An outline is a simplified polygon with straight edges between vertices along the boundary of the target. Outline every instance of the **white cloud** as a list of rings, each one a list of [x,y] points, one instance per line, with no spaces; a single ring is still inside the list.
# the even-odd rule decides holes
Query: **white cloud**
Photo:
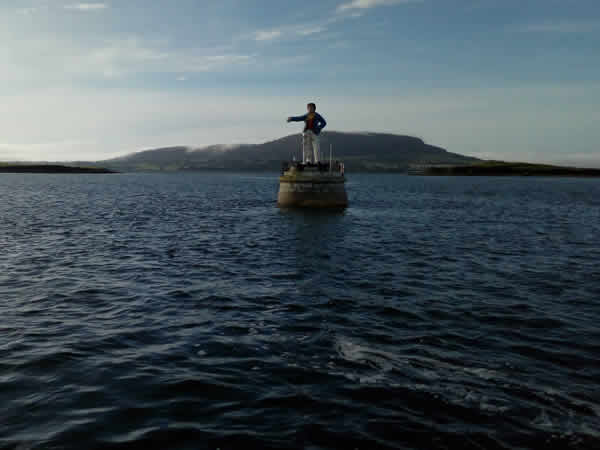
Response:
[[[62,5],[62,9],[74,11],[101,11],[109,8],[109,5],[105,3],[74,3],[70,4]],[[46,12],[50,11],[55,7],[60,8],[60,5],[50,5],[45,2],[39,2],[37,4],[16,9],[17,14],[29,16],[42,12]]]
[[[217,144],[256,143],[299,132],[299,127],[285,123],[285,117],[300,111],[306,102],[303,95],[234,94],[228,91],[189,89],[184,92],[120,89],[80,89],[70,88],[33,91],[3,96],[3,106],[0,110],[0,158],[7,160],[82,160],[103,159],[147,148],[177,145],[196,147]],[[352,96],[352,114],[348,114],[349,97],[339,90],[323,89],[312,96],[329,123],[328,129],[344,131],[364,130],[421,136],[427,142],[460,153],[497,159],[548,162],[570,161],[572,165],[597,165],[595,143],[600,141],[600,130],[597,126],[600,116],[596,106],[600,99],[600,84],[525,86],[519,88],[430,90],[385,93],[357,92]]]
[[[246,65],[252,62],[256,55],[232,53],[209,54],[203,49],[170,50],[163,49],[150,42],[145,42],[137,38],[133,37],[114,41],[89,53],[89,55],[83,57],[84,67],[87,67],[89,72],[101,73],[106,77],[110,78],[139,73],[196,73],[220,70],[233,65]]]
[[[297,33],[298,34],[302,36],[306,36],[323,32],[325,29],[325,27],[320,25],[316,25],[318,26],[311,26],[301,27],[296,31]]]
[[[550,162],[557,164],[570,166],[581,167],[585,167],[600,168],[600,155],[596,152],[590,152],[588,153],[578,153],[567,155],[562,155],[551,160]]]
[[[339,5],[336,10],[329,16],[309,22],[283,25],[276,28],[255,31],[251,36],[255,41],[293,40],[327,32],[331,25],[352,18],[357,18],[363,15],[364,10],[378,6],[398,4],[420,3],[425,0],[353,0],[351,2]],[[248,38],[247,34],[241,38]],[[329,37],[332,37],[330,32]]]
[[[278,39],[292,39],[300,37],[311,36],[311,35],[321,33],[327,30],[327,25],[333,22],[333,20],[328,20],[315,23],[302,23],[286,25],[270,30],[259,30],[253,33],[254,40],[259,41],[272,41]]]
[[[526,33],[586,33],[600,30],[600,22],[586,21],[562,21],[560,22],[553,22],[533,23],[520,26],[516,28],[516,31]]]
[[[254,39],[257,41],[268,41],[273,40],[278,38],[282,36],[282,31],[280,30],[260,30],[255,33],[255,35]]]
[[[300,81],[295,89],[288,90],[268,87],[252,98],[253,85],[244,85],[242,74],[239,89],[245,88],[248,93],[234,95],[231,88],[218,93],[219,77],[200,77],[199,72],[237,71],[291,71],[294,65],[307,64],[311,58],[300,50],[289,54],[260,57],[248,44],[259,47],[254,40],[259,36],[265,43],[297,39],[329,41],[332,47],[351,47],[352,36],[335,35],[334,25],[377,6],[406,3],[402,1],[380,0],[363,1],[337,0],[347,6],[339,13],[332,9],[313,21],[272,25],[261,32],[241,31],[238,39],[216,35],[210,37],[232,43],[219,47],[194,47],[194,43],[151,38],[152,34],[113,35],[108,31],[114,27],[71,29],[75,12],[65,13],[63,1],[54,3],[52,14],[40,14],[41,10],[0,15],[0,93],[3,99],[0,114],[0,157],[4,159],[100,159],[144,148],[181,144],[200,146],[218,143],[258,142],[297,132],[297,128],[284,124],[282,118],[300,112],[308,99],[288,93],[302,91],[316,101],[333,129],[349,131],[359,129],[420,135],[427,141],[457,152],[506,159],[550,161],[572,157],[582,161],[597,151],[593,146],[600,141],[599,115],[600,87],[582,83],[580,91],[568,85],[542,89],[537,85],[519,90],[501,89],[429,91],[416,92],[412,87],[404,91],[382,93],[386,85],[355,83],[343,93],[342,85],[324,77],[322,85]],[[597,26],[591,22],[530,25],[529,32],[576,32]],[[153,90],[140,92],[138,80],[169,80]],[[199,79],[210,79],[211,90],[198,90]],[[341,61],[339,66],[323,67],[324,71],[344,68]],[[188,78],[194,82],[180,84],[177,90],[173,85]],[[98,85],[109,86],[103,89],[84,88]],[[32,8],[47,4],[31,1]],[[151,78],[157,72],[167,76]]]
[[[142,149],[180,144],[198,147],[219,143],[228,144],[265,141],[295,131],[286,125],[285,118],[291,113],[286,109],[288,99],[230,95],[224,92],[215,93],[211,90],[198,90],[182,92],[163,92],[126,89],[110,90],[65,88],[35,91],[3,97],[3,106],[0,110],[0,158],[6,160],[85,160],[102,159]],[[304,105],[304,99],[294,99],[296,105]],[[266,111],[256,116],[257,110]]]
[[[40,7],[23,7],[25,8],[20,8],[16,10],[17,14],[29,16],[30,15],[36,14],[38,12],[43,8]]]
[[[103,46],[94,49],[81,55],[81,69],[103,74],[106,77],[113,77],[120,76],[126,73],[135,72],[140,70],[148,69],[158,63],[164,64],[169,57],[169,53],[146,45],[143,41],[135,37],[127,37],[129,38],[115,40],[110,42],[106,42]]]
[[[337,7],[338,12],[355,12],[358,10],[363,10],[373,8],[378,6],[382,6],[400,4],[419,3],[424,0],[353,0],[346,3],[341,4]]]
[[[280,39],[291,39],[308,36],[324,32],[327,28],[325,23],[319,24],[308,24],[300,23],[302,24],[288,25],[276,29],[268,30],[259,30],[253,33],[253,39],[257,41],[272,41]]]
[[[76,3],[74,4],[65,5],[64,8],[69,10],[86,11],[97,11],[107,9],[108,5],[105,3]]]
[[[0,75],[0,82],[42,82],[47,85],[63,84],[78,80],[92,80],[102,78],[118,78],[143,73],[167,73],[179,75],[222,70],[230,66],[247,65],[253,62],[257,55],[235,52],[227,48],[173,48],[168,41],[145,39],[134,35],[109,39],[95,38],[83,40],[75,40],[48,34],[20,37],[0,30],[0,39],[4,44],[0,49],[0,65],[3,69]]]

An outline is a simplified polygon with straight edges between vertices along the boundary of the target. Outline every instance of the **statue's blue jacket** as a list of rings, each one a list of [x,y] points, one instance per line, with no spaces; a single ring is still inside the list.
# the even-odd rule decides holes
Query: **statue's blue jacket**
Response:
[[[315,112],[315,116],[313,120],[311,131],[312,131],[317,135],[319,135],[321,131],[327,124],[324,118],[320,114]],[[305,121],[305,126],[304,131],[307,131],[309,128],[308,117],[308,113],[302,116],[290,117],[290,121],[296,122],[300,122]]]

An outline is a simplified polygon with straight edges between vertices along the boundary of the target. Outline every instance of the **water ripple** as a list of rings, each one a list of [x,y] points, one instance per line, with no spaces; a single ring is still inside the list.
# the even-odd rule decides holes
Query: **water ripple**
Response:
[[[201,173],[75,176],[4,174],[0,179],[3,201],[0,205],[0,353],[0,449],[126,448],[322,448],[417,449],[600,448],[600,335],[599,331],[600,187],[596,180],[525,178],[435,178],[353,175],[348,187],[352,206],[345,212],[282,211],[275,207],[276,176]]]

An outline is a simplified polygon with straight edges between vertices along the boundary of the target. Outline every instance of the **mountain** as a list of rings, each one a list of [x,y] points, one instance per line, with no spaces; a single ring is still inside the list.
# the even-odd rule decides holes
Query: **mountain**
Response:
[[[168,171],[214,169],[241,170],[278,170],[281,166],[282,161],[290,161],[294,155],[298,160],[301,154],[301,136],[296,134],[261,144],[217,145],[196,149],[181,146],[155,149],[133,153],[123,157],[97,162],[96,165],[120,171]],[[457,165],[475,163],[478,159],[449,152],[442,148],[426,144],[423,140],[415,137],[378,133],[323,132],[321,136],[321,147],[323,158],[328,159],[330,146],[332,146],[334,159],[344,160],[347,169],[351,171],[406,171],[411,164],[450,164]]]

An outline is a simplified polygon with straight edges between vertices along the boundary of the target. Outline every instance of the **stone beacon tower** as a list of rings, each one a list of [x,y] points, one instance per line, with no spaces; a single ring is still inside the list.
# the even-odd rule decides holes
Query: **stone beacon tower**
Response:
[[[307,152],[303,152],[303,162],[288,162],[284,163],[279,181],[278,206],[283,207],[328,208],[344,208],[348,206],[348,200],[345,188],[344,163],[332,160],[332,153],[330,149],[330,157],[328,162],[310,162],[306,156]]]

